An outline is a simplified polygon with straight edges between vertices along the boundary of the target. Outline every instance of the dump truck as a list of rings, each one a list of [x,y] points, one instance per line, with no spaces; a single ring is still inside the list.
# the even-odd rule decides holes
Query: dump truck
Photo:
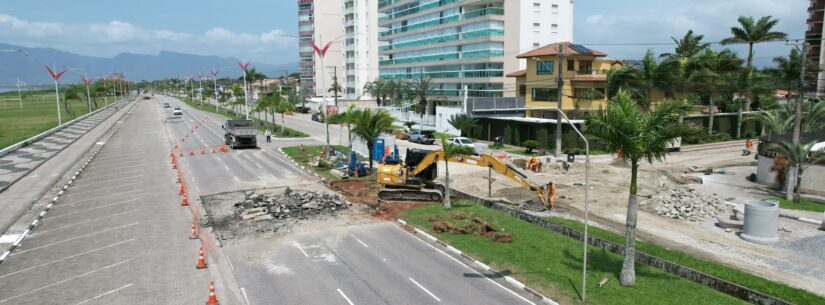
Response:
[[[258,131],[252,120],[227,120],[222,127],[225,131],[225,144],[234,149],[242,147],[250,147],[254,148],[257,147],[257,137]]]

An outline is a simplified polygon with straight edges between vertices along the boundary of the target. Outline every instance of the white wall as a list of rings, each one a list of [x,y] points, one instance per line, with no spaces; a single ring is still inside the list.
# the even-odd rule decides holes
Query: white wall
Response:
[[[544,46],[552,43],[564,41],[573,41],[573,0],[520,0],[519,25],[519,32],[521,36],[519,40],[519,53],[523,53],[535,49],[534,43]],[[526,60],[519,60],[519,69],[526,69]],[[534,27],[534,23],[540,24],[539,28]],[[555,28],[551,27],[554,24],[558,26]],[[557,9],[552,6],[557,4]],[[539,4],[538,8],[535,4]]]
[[[802,178],[802,193],[817,194],[815,195],[825,196],[825,189],[822,188],[825,186],[825,166],[817,165],[813,165],[804,172]],[[773,163],[773,158],[758,156],[757,175],[757,182],[764,185],[775,188],[778,183],[776,179],[776,173],[769,170]]]
[[[462,112],[462,108],[437,106],[436,109],[435,122],[435,126],[437,131],[444,132],[455,135],[460,135],[460,131],[454,128],[448,121],[451,116]]]

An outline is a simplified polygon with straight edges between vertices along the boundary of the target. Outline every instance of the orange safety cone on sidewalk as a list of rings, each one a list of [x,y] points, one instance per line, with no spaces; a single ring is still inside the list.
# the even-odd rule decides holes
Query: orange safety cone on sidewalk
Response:
[[[215,294],[214,281],[210,281],[209,297],[207,303],[205,304],[210,305],[219,305],[219,303],[217,299]]]
[[[198,261],[196,267],[196,269],[203,269],[207,268],[207,265],[205,260],[203,246],[200,247],[200,248]]]
[[[186,196],[187,195],[183,195],[182,199],[181,200],[181,206],[187,206],[189,205],[188,200]]]
[[[189,238],[190,239],[198,239],[197,229],[195,221],[195,219],[193,219],[192,222],[191,230],[191,234]]]

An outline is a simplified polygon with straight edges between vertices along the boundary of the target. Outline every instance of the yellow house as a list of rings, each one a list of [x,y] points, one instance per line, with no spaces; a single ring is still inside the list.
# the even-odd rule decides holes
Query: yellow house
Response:
[[[525,108],[556,108],[559,101],[559,88],[558,84],[559,72],[563,73],[563,84],[561,88],[561,105],[566,114],[572,118],[571,114],[577,107],[581,110],[595,110],[601,107],[606,108],[608,100],[606,95],[607,79],[606,72],[612,68],[617,68],[623,65],[622,61],[605,58],[608,54],[579,45],[568,42],[561,42],[544,46],[516,56],[527,61],[527,69],[508,74],[507,77],[516,77],[517,96],[525,98]],[[530,110],[526,112],[526,117],[547,118],[555,118],[554,110]],[[563,49],[563,56],[558,55]]]

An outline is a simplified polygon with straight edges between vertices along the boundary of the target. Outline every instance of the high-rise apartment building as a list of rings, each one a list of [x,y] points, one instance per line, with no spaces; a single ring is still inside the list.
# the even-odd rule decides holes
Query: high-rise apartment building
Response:
[[[516,88],[514,79],[505,78],[505,71],[514,71],[524,67],[529,59],[515,59],[516,55],[543,45],[561,41],[572,41],[572,0],[383,0],[378,2],[380,32],[378,38],[380,42],[379,53],[380,77],[398,79],[432,78],[436,86],[436,94],[456,101],[462,93],[463,87],[467,86],[469,96],[480,97],[515,96]]]
[[[808,18],[807,20],[808,28],[806,32],[806,40],[809,42],[808,57],[812,62],[816,62],[820,68],[820,72],[818,74],[816,86],[816,96],[821,96],[825,95],[825,83],[823,83],[823,78],[825,78],[825,71],[821,68],[825,67],[825,36],[823,36],[823,21],[825,13],[825,0],[810,0],[810,5],[808,8]]]
[[[342,38],[340,0],[298,0],[299,8],[298,20],[299,24],[299,38],[300,78],[302,87],[307,94],[318,96],[323,96],[332,85],[333,81],[333,67],[341,67],[343,43],[339,40]],[[323,60],[316,54],[312,46],[313,42],[320,48],[324,48],[328,43],[332,42]],[[327,88],[322,88],[323,84]]]
[[[353,99],[365,97],[363,90],[364,86],[378,77],[378,10],[378,0],[343,0],[342,11],[344,42],[343,56],[344,70],[344,78],[342,86],[344,90],[344,98]]]

